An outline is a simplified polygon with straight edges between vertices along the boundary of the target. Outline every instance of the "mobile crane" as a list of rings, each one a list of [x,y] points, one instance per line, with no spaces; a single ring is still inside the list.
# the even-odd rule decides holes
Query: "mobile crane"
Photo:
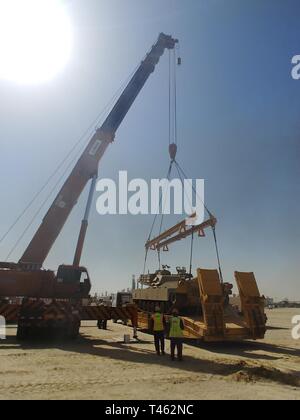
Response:
[[[78,335],[81,320],[94,315],[83,315],[81,299],[88,298],[91,288],[91,282],[87,268],[79,266],[88,225],[88,221],[93,195],[98,174],[98,166],[108,147],[114,140],[117,131],[131,107],[166,50],[173,50],[179,41],[169,36],[161,33],[156,43],[141,64],[102,125],[95,133],[49,209],[40,226],[18,263],[0,262],[0,315],[6,315],[13,312],[18,322],[18,338],[24,338],[34,329],[61,328],[70,336]],[[81,227],[75,254],[73,264],[59,266],[57,272],[44,270],[42,266],[78,200],[90,180],[91,186],[84,218]],[[22,308],[12,307],[9,303],[11,299],[18,297],[22,299]]]

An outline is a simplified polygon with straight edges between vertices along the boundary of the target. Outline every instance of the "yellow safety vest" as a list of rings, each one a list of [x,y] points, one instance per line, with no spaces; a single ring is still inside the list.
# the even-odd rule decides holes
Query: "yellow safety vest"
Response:
[[[170,330],[169,337],[172,338],[183,338],[183,331],[180,325],[181,321],[180,317],[172,317],[170,320]]]
[[[154,326],[153,331],[155,332],[159,332],[164,331],[163,319],[163,315],[160,313],[155,313],[152,317],[152,318],[154,322]]]

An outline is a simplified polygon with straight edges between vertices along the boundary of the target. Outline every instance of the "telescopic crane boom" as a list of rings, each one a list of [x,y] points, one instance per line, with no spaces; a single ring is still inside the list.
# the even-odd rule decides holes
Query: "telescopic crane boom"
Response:
[[[154,70],[165,50],[169,50],[174,49],[178,40],[161,33],[157,42],[153,47],[141,64],[103,124],[96,132],[83,153],[73,170],[55,199],[38,230],[21,258],[19,262],[23,267],[27,266],[38,269],[41,268],[52,247],[80,196],[89,181],[97,176],[99,163],[108,147],[114,140],[116,132],[151,74]]]
[[[162,33],[155,44],[140,65],[106,119],[101,128],[97,129],[54,201],[43,220],[39,228],[18,263],[0,262],[0,302],[2,297],[12,297],[16,296],[33,298],[74,299],[80,299],[89,295],[91,284],[87,269],[79,265],[87,228],[87,222],[91,207],[93,193],[98,173],[98,166],[107,148],[114,140],[116,132],[129,111],[132,105],[148,79],[154,70],[165,50],[173,50],[178,41],[169,36]],[[69,265],[62,265],[55,271],[46,271],[42,269],[44,262],[84,189],[92,179],[90,192],[84,219],[81,228],[73,264]]]

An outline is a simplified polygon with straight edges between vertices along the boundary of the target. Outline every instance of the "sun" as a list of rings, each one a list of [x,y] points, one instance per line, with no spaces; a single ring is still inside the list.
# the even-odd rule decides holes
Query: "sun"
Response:
[[[71,54],[72,46],[72,29],[70,20],[63,5],[61,0],[0,0],[0,78],[24,84],[30,84],[41,83],[53,78],[65,67]]]

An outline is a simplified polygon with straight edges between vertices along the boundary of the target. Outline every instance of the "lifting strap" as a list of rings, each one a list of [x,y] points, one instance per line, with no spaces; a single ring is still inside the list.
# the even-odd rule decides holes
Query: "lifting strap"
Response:
[[[170,182],[173,167],[175,166],[183,186],[184,184],[184,179],[188,179],[184,171],[177,161],[176,159],[178,148],[178,133],[177,110],[177,82],[176,65],[181,66],[181,59],[177,60],[176,51],[174,50],[173,52],[169,51],[169,147],[170,163],[167,178]],[[213,223],[212,228],[217,260],[220,279],[221,283],[224,283],[223,274],[221,264],[219,248],[215,224]],[[192,275],[194,247],[194,231],[191,238],[190,259],[189,269],[190,267],[190,275]],[[154,218],[154,219],[147,242],[151,242],[152,235],[156,224],[158,213]],[[149,250],[152,248],[146,247],[146,249],[143,274],[145,274]],[[165,202],[164,204],[161,219],[159,232],[159,236],[161,235],[163,226]],[[203,203],[205,210],[211,220],[215,220],[215,218],[203,201]],[[158,256],[159,270],[161,267],[161,252],[160,248],[153,247],[157,250]],[[163,193],[160,198],[159,209],[161,208],[163,197]],[[194,193],[197,194],[196,188],[192,185]],[[168,245],[162,249],[168,250]],[[200,232],[198,236],[202,236]],[[190,203],[190,204],[192,208],[192,203]],[[173,55],[173,61],[172,58],[172,53]]]
[[[212,227],[213,235],[215,246],[217,260],[220,277],[221,283],[224,283],[223,273],[221,264],[219,248],[216,230],[216,225],[215,225],[213,226]],[[176,160],[175,159],[175,164],[177,168],[179,175],[181,174],[185,179],[188,179],[185,172]],[[203,201],[202,200],[205,209],[210,218],[214,218],[213,214],[212,213]],[[192,185],[193,190],[196,195],[198,193],[197,192],[194,186]]]

